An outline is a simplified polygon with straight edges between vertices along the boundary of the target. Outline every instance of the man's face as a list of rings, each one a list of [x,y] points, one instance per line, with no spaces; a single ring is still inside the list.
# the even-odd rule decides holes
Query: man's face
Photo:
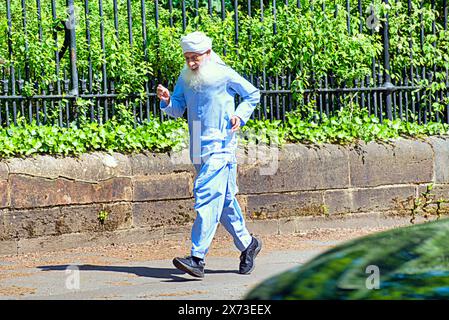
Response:
[[[185,56],[186,63],[190,70],[195,71],[199,70],[198,69],[205,60],[210,56],[211,50],[209,50],[202,54],[200,54],[192,52],[188,52],[184,53],[184,58]]]

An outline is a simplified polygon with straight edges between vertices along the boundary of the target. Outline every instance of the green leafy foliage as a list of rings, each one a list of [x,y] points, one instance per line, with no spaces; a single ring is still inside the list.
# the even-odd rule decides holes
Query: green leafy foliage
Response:
[[[400,137],[411,138],[423,138],[430,135],[449,134],[449,125],[438,122],[429,122],[426,124],[420,124],[413,122],[401,121],[401,119],[379,121],[381,120],[374,115],[370,114],[367,110],[354,105],[347,105],[332,116],[321,115],[321,120],[319,120],[318,114],[314,113],[306,118],[301,117],[297,111],[289,114],[285,126],[285,140],[289,142],[316,143],[314,144],[332,143],[345,145],[359,141],[386,141]]]
[[[98,214],[98,217],[97,218],[100,224],[103,225],[108,217],[109,216],[109,212],[105,210],[101,210]]]
[[[389,16],[390,36],[391,77],[395,80],[401,79],[403,72],[425,67],[429,71],[436,65],[438,72],[432,80],[415,78],[415,83],[428,90],[428,97],[446,88],[445,74],[449,64],[449,32],[444,30],[441,1],[437,1],[435,9],[431,8],[430,1],[425,1],[421,9],[421,0],[411,0],[412,10],[408,13],[408,7],[404,2],[396,1],[386,5],[380,0],[362,0],[362,17],[358,9],[358,1],[350,0],[349,31],[347,25],[346,0],[313,0],[303,1],[300,9],[292,1],[288,7],[283,1],[277,1],[273,11],[273,1],[264,1],[263,11],[259,5],[253,4],[250,17],[246,1],[238,1],[238,42],[235,36],[235,14],[234,1],[225,0],[224,21],[221,16],[221,1],[212,1],[212,16],[207,9],[208,1],[200,0],[198,13],[194,8],[194,1],[186,1],[186,14],[187,29],[183,32],[181,2],[176,0],[170,11],[167,0],[159,1],[158,12],[159,18],[156,26],[156,9],[154,1],[145,1],[146,38],[142,29],[142,2],[138,0],[131,1],[132,22],[129,29],[127,1],[117,1],[118,7],[117,18],[118,32],[115,27],[113,1],[103,1],[103,17],[100,17],[98,2],[89,1],[89,14],[85,13],[84,1],[76,0],[75,5],[78,70],[81,78],[85,78],[90,64],[94,75],[93,92],[101,92],[103,88],[103,67],[108,80],[114,80],[116,92],[125,96],[131,93],[145,95],[144,82],[151,76],[158,76],[161,83],[173,83],[184,63],[179,42],[181,36],[196,29],[204,31],[213,39],[214,50],[220,54],[226,53],[224,60],[240,73],[267,71],[269,75],[290,70],[298,74],[292,85],[298,99],[302,98],[302,90],[318,85],[310,80],[317,79],[327,74],[335,78],[335,85],[350,85],[356,79],[372,78],[372,61],[382,61],[382,48],[381,29],[371,29],[366,21],[371,14],[366,10],[372,5],[376,16],[381,21],[387,12]],[[5,2],[0,2],[0,58],[7,67],[13,63],[16,70],[21,70],[22,78],[25,73],[25,63],[29,65],[30,83],[25,83],[23,94],[31,96],[50,83],[63,79],[70,63],[68,52],[63,56],[58,71],[55,60],[55,50],[60,51],[64,41],[63,25],[67,17],[64,0],[56,0],[56,20],[52,15],[50,3],[42,3],[40,23],[37,14],[36,1],[26,1],[27,28],[23,30],[21,1],[11,1],[12,29],[9,37]],[[101,33],[104,29],[104,49],[102,45]],[[375,66],[382,73],[382,63]],[[9,55],[9,39],[13,55]],[[421,40],[421,25],[425,35]]]
[[[186,147],[187,143],[186,139],[187,125],[184,120],[167,120],[163,122],[155,118],[136,127],[130,122],[119,123],[116,119],[109,121],[102,125],[95,123],[84,123],[79,126],[73,125],[68,128],[53,126],[39,126],[34,122],[30,124],[22,119],[20,122],[7,128],[0,128],[0,158],[31,156],[35,154],[70,155],[77,155],[88,152],[101,151],[129,153],[147,150],[158,152],[164,152]]]
[[[65,155],[78,155],[86,152],[101,151],[129,153],[147,150],[157,152],[180,151],[188,146],[188,126],[186,120],[182,118],[162,121],[154,117],[147,122],[137,125],[124,106],[117,115],[122,121],[118,121],[116,117],[102,125],[85,121],[77,125],[73,124],[68,128],[53,126],[42,126],[35,123],[27,123],[22,116],[17,125],[13,125],[7,128],[0,128],[0,158],[29,156],[37,154]],[[264,120],[249,120],[239,133],[241,145],[245,145],[249,143],[281,146],[287,143],[295,143],[316,144],[331,143],[345,145],[362,141],[387,141],[401,137],[410,138],[424,138],[431,135],[444,135],[449,134],[449,125],[438,122],[430,122],[426,124],[412,123],[398,119],[392,121],[386,120],[382,122],[373,115],[369,115],[368,111],[355,105],[347,105],[335,115],[330,117],[323,116],[320,122],[318,113],[305,118],[296,111],[288,114],[285,122]]]
[[[89,15],[84,12],[84,1],[75,0],[78,69],[81,78],[85,78],[90,64],[93,72],[92,93],[103,92],[103,69],[109,81],[114,81],[115,90],[121,100],[136,95],[135,103],[146,97],[145,82],[151,76],[158,76],[161,83],[172,85],[184,63],[179,42],[181,36],[196,29],[204,31],[213,39],[214,50],[219,54],[227,52],[223,59],[239,73],[266,71],[270,75],[293,70],[297,75],[292,84],[292,89],[297,100],[302,100],[303,90],[318,85],[310,80],[327,74],[332,76],[337,86],[350,85],[356,79],[371,78],[373,59],[381,62],[382,42],[379,30],[371,30],[359,15],[357,1],[351,0],[350,33],[347,28],[346,0],[319,0],[301,1],[302,5],[299,9],[292,3],[287,7],[279,0],[275,11],[272,7],[272,1],[264,1],[263,9],[253,7],[252,16],[248,15],[247,1],[239,2],[238,20],[239,38],[235,38],[235,15],[234,1],[225,0],[225,16],[221,19],[221,1],[212,1],[213,15],[209,15],[205,1],[199,0],[200,8],[197,17],[191,0],[187,7],[187,29],[183,31],[180,1],[173,1],[173,10],[169,10],[168,1],[160,1],[158,26],[154,23],[156,10],[154,1],[145,1],[146,41],[143,36],[142,27],[141,0],[131,0],[132,24],[132,42],[129,31],[127,9],[127,1],[118,1],[118,32],[115,27],[113,1],[103,1],[103,18],[100,17],[98,2],[89,1]],[[80,112],[80,121],[65,128],[50,126],[38,126],[35,122],[29,123],[22,117],[17,124],[7,128],[0,128],[0,157],[25,156],[36,154],[73,155],[96,150],[130,152],[145,150],[160,152],[186,147],[187,125],[184,119],[163,121],[153,118],[142,124],[135,123],[129,105],[117,104],[118,116],[103,124],[90,123],[86,117],[93,100],[77,99],[76,106]],[[317,114],[313,102],[287,115],[286,121],[250,120],[240,132],[242,144],[250,142],[281,145],[287,142],[348,144],[358,141],[383,141],[400,137],[419,137],[448,133],[448,126],[432,120],[425,125],[398,120],[381,121],[350,101],[345,101],[341,110],[329,116]],[[412,11],[401,1],[384,5],[381,0],[362,0],[362,8],[368,8],[372,2],[376,16],[382,19],[385,13],[389,14],[392,79],[400,79],[404,71],[438,68],[433,79],[416,78],[414,82],[426,90],[420,98],[423,106],[427,98],[447,89],[445,78],[449,62],[449,34],[443,27],[440,1],[436,1],[436,10],[432,10],[429,1],[412,0]],[[70,64],[67,52],[62,58],[58,70],[54,54],[63,48],[64,32],[60,29],[67,17],[64,0],[56,0],[56,20],[52,15],[50,3],[42,3],[40,21],[37,16],[36,1],[26,1],[27,29],[23,29],[21,1],[11,1],[11,37],[7,36],[6,2],[0,2],[0,63],[7,67],[12,66],[24,76],[27,63],[31,79],[23,84],[22,96],[33,96],[47,85],[63,79]],[[432,105],[435,112],[441,112],[448,102],[446,98]],[[48,111],[50,119],[58,119],[57,108]],[[101,40],[101,29],[104,29],[104,47]],[[425,36],[421,38],[421,26],[424,26]],[[377,70],[382,71],[382,65],[376,65]],[[414,115],[410,114],[407,119],[414,120]],[[14,53],[9,56],[9,45]],[[86,37],[89,23],[89,41]]]

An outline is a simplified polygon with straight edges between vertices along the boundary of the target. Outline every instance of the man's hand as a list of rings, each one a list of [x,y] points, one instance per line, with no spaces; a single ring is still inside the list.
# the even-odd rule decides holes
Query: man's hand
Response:
[[[163,101],[168,105],[170,102],[170,94],[169,90],[160,84],[159,84],[157,88],[157,95],[159,99]]]
[[[233,132],[235,132],[239,130],[241,123],[241,119],[237,116],[233,115],[235,116],[232,116],[230,120],[231,122],[232,127],[231,130]]]

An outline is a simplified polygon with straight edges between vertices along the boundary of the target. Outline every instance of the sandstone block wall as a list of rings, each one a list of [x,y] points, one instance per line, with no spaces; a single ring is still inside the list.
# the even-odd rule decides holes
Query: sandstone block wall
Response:
[[[82,245],[105,234],[114,239],[129,234],[140,240],[169,236],[178,230],[188,233],[195,216],[193,195],[194,167],[189,163],[188,154],[185,150],[177,154],[161,154],[145,153],[132,155],[99,153],[85,154],[77,158],[65,157],[38,156],[34,158],[0,160],[0,254],[32,250],[40,247],[55,248],[61,237],[70,238],[74,246]],[[238,199],[250,226],[253,221],[273,221],[273,230],[297,230],[295,218],[324,216],[329,218],[352,214],[375,212],[396,213],[404,209],[408,199],[418,196],[430,184],[434,185],[434,191],[440,198],[449,199],[449,137],[439,136],[420,141],[402,139],[387,143],[363,143],[346,147],[327,144],[320,146],[289,144],[280,150],[272,149],[249,151],[239,150],[238,182],[239,190]],[[102,222],[98,219],[100,212],[107,212],[107,218]]]

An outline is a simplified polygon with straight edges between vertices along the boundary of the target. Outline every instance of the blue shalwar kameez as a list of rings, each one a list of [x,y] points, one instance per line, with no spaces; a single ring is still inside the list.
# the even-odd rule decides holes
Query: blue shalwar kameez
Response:
[[[211,85],[204,86],[199,90],[194,90],[187,85],[182,76],[179,77],[168,105],[162,100],[160,104],[161,110],[173,117],[181,117],[187,107],[190,138],[190,157],[195,167],[197,174],[194,184],[195,211],[197,215],[192,228],[192,244],[191,255],[200,258],[204,258],[211,243],[219,221],[232,236],[236,246],[240,251],[244,251],[252,241],[252,237],[246,228],[244,218],[236,197],[238,190],[236,182],[237,166],[235,153],[237,146],[237,137],[235,132],[231,132],[231,117],[236,114],[241,120],[241,127],[247,122],[260,100],[260,91],[228,66],[219,64],[222,71],[223,78]],[[234,97],[237,93],[243,101],[235,108]]]

